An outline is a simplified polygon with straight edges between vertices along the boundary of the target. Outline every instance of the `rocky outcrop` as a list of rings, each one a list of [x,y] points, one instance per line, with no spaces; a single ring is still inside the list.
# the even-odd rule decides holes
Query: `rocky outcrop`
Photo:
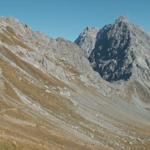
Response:
[[[150,37],[148,34],[138,27],[130,22],[126,17],[121,16],[112,24],[106,25],[97,33],[96,42],[94,37],[93,39],[95,42],[95,44],[91,53],[89,57],[89,61],[91,62],[93,69],[99,73],[103,79],[104,79],[110,82],[118,81],[122,80],[126,81],[133,77],[139,78],[139,76],[143,75],[143,71],[141,70],[148,70],[146,71],[147,73],[143,76],[149,77],[149,61],[148,61],[150,57]],[[82,41],[83,43],[81,44],[80,42],[79,46],[85,44],[88,45],[87,42]],[[90,46],[90,41],[89,44]]]
[[[99,31],[100,30],[94,27],[86,27],[84,30],[75,41],[75,43],[81,47],[84,51],[86,57],[90,57],[89,56],[94,48],[95,47],[96,39],[97,35]]]
[[[111,82],[113,81],[124,80],[128,80],[130,77],[132,73],[133,62],[134,60],[134,55],[132,50],[130,50],[131,40],[130,24],[128,22],[125,18],[119,18],[114,24],[105,26],[99,33],[97,37],[97,40],[94,48],[89,58],[89,60],[92,64],[94,70],[98,71],[102,77],[106,80]]]
[[[35,150],[47,150],[51,149],[60,150],[92,150],[109,150],[148,149],[150,145],[149,139],[150,135],[150,127],[149,82],[148,70],[150,62],[148,58],[149,50],[149,36],[145,36],[145,33],[135,27],[133,32],[126,32],[131,28],[124,21],[120,24],[106,26],[102,31],[98,32],[97,38],[95,46],[89,47],[94,49],[90,56],[92,63],[96,62],[100,64],[94,55],[99,57],[98,53],[104,51],[100,47],[102,44],[106,51],[113,55],[111,57],[105,53],[105,59],[101,57],[108,71],[109,69],[106,64],[106,60],[112,62],[113,57],[115,66],[117,61],[122,64],[117,66],[122,69],[122,65],[127,64],[127,69],[132,72],[137,72],[134,78],[132,73],[129,82],[119,82],[109,83],[102,79],[98,73],[94,71],[85,55],[83,50],[76,44],[62,38],[53,39],[39,32],[33,31],[30,27],[25,24],[21,23],[16,19],[8,17],[2,17],[0,20],[0,149],[26,150],[30,149]],[[130,54],[131,48],[136,42],[138,49]],[[120,60],[118,54],[122,59],[132,60],[125,62]],[[135,39],[130,37],[136,31]],[[110,48],[112,52],[108,52],[107,43]],[[133,71],[134,65],[139,69]],[[122,77],[122,73],[118,73],[119,77]],[[142,47],[144,47],[143,53],[141,53]],[[127,71],[121,72],[127,75]],[[132,68],[128,67],[131,62]],[[143,41],[140,43],[141,37]],[[113,41],[114,37],[117,41]],[[123,48],[120,51],[119,47]],[[124,51],[125,47],[128,50]]]

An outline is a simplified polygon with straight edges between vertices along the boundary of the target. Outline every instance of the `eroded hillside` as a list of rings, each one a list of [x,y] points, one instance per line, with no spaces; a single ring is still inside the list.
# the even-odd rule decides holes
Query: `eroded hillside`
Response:
[[[117,85],[113,85],[106,82],[96,73],[92,69],[82,50],[75,44],[61,38],[55,39],[49,38],[41,33],[32,31],[30,27],[21,23],[17,20],[13,18],[8,18],[2,17],[0,20],[0,149],[5,150],[47,150],[51,149],[56,150],[101,150],[127,150],[125,149],[137,150],[148,149],[150,146],[150,116],[149,107],[144,89],[137,83],[141,96],[144,96],[145,102],[143,98],[135,99],[136,92],[132,82]]]

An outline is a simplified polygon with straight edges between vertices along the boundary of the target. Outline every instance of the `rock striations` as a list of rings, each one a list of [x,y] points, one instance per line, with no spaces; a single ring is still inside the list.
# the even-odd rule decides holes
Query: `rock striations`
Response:
[[[88,27],[84,31],[74,43],[62,38],[53,39],[39,32],[34,31],[27,25],[11,17],[0,17],[0,150],[99,150],[148,150],[150,146],[150,60],[150,38],[148,34],[131,23],[124,17],[117,19],[114,24],[108,25],[100,30]]]

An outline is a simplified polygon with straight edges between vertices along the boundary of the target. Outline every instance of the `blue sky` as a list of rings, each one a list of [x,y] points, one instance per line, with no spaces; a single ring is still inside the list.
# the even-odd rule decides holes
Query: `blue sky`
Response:
[[[112,23],[118,16],[123,15],[128,16],[130,20],[131,20],[135,23],[143,28],[147,31],[150,31],[150,0],[0,0],[0,16],[13,16],[32,27],[34,30],[38,30],[52,37],[63,37],[70,40],[74,40],[79,34],[86,26],[95,26],[100,28],[107,24]]]

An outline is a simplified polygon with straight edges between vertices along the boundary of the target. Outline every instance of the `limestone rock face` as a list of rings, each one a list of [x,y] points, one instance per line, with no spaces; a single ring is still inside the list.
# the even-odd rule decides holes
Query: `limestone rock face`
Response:
[[[118,81],[122,80],[126,81],[133,77],[133,76],[137,78],[143,74],[143,70],[145,70],[145,75],[142,77],[146,76],[148,79],[150,74],[149,75],[150,69],[149,70],[150,46],[150,38],[149,34],[145,32],[141,29],[135,25],[130,22],[126,17],[121,16],[112,24],[107,25],[102,28],[96,35],[96,41],[94,37],[93,36],[93,40],[95,44],[95,45],[91,46],[94,47],[89,56],[89,60],[92,65],[93,69],[96,71],[100,74],[102,78],[110,82]],[[80,45],[88,45],[86,39],[86,42],[82,41],[78,46],[83,47]],[[88,39],[91,41],[92,36]],[[89,46],[91,43],[91,42],[90,43],[89,41]]]
[[[119,18],[114,24],[105,26],[99,33],[97,37],[97,40],[94,48],[89,58],[90,62],[91,62],[94,69],[94,70],[98,71],[103,78],[108,81],[128,80],[132,74],[132,70],[134,58],[133,50],[131,48],[130,50],[131,42],[131,36],[130,25],[127,20],[123,18]]]
[[[57,150],[121,150],[138,149],[140,150],[149,149],[150,145],[150,95],[149,70],[150,66],[149,51],[149,35],[132,24],[128,22],[125,18],[119,18],[114,24],[106,26],[101,30],[87,28],[79,40],[84,39],[85,43],[81,49],[78,45],[63,38],[58,38],[54,39],[45,35],[40,32],[34,31],[27,25],[11,17],[0,17],[0,149],[19,150],[48,150],[52,149]]]
[[[94,48],[95,46],[96,38],[99,31],[100,30],[94,27],[86,27],[84,30],[75,41],[75,43],[81,47],[84,51],[86,57],[90,57],[89,56]]]
[[[99,73],[102,78],[107,81],[114,84],[118,83],[125,84],[127,85],[120,88],[122,89],[127,88],[132,83],[133,93],[138,97],[144,102],[150,102],[150,90],[149,92],[150,86],[150,35],[142,29],[131,22],[125,17],[121,16],[113,23],[105,26],[98,32],[96,38],[95,45],[88,58],[94,70]],[[84,45],[84,40],[83,43],[78,46]]]

